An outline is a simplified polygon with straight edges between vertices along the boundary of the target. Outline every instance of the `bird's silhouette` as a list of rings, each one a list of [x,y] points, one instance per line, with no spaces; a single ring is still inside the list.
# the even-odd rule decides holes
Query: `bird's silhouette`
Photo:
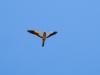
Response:
[[[27,30],[28,32],[37,36],[41,38],[42,40],[42,47],[44,47],[45,40],[50,37],[58,33],[56,31],[47,33],[46,32],[42,32],[44,33],[34,30]]]

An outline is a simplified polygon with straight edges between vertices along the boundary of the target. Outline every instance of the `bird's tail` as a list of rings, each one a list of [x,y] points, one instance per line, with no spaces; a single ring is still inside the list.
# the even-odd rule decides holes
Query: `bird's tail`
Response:
[[[44,47],[45,41],[46,40],[42,40],[42,47]]]

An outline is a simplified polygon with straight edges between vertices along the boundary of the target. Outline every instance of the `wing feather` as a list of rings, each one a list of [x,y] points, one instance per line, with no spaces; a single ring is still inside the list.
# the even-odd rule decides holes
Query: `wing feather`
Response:
[[[51,33],[46,37],[48,38],[58,33],[58,32],[57,33],[56,31]]]
[[[41,38],[42,38],[42,35],[41,37],[40,32],[33,30],[29,30],[26,32],[28,32],[37,36]]]

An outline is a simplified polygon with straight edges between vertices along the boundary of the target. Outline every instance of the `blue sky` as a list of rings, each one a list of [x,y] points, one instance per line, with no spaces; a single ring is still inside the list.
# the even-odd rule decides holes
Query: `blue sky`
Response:
[[[0,26],[0,75],[100,75],[100,1],[98,0],[8,0],[2,1],[0,1],[0,10],[1,8],[0,15],[0,21],[1,19]],[[33,36],[26,31],[29,29],[36,29],[42,31],[48,31],[46,32],[53,31],[58,31],[58,34],[48,39],[47,40],[43,49],[41,46],[41,39]]]

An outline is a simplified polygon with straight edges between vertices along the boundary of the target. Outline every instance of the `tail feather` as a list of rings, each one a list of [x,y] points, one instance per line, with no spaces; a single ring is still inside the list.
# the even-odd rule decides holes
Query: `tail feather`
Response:
[[[44,47],[44,43],[42,43],[42,47]]]
[[[42,41],[42,47],[44,47],[44,45],[45,41],[43,39]]]

